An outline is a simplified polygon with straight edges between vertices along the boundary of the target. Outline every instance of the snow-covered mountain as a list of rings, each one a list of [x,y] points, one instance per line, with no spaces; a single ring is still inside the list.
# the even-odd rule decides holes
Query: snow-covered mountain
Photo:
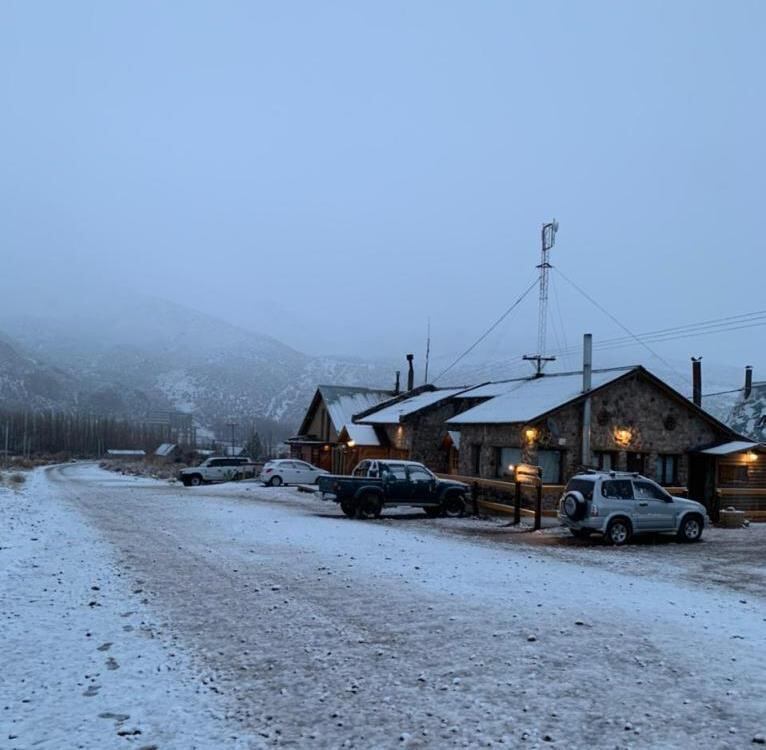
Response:
[[[317,359],[299,352],[266,335],[252,332],[176,304],[156,299],[116,298],[93,309],[82,309],[76,314],[4,316],[0,317],[0,406],[40,409],[76,408],[96,413],[140,417],[162,408],[193,412],[203,427],[221,419],[266,417],[296,426],[319,382],[394,385],[394,365],[330,357]]]

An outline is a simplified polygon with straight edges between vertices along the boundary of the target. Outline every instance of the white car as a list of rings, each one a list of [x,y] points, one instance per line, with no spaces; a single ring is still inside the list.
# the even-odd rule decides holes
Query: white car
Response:
[[[210,482],[220,482],[236,480],[254,476],[255,466],[249,457],[210,457],[197,467],[192,467],[181,470],[178,477],[185,486],[196,486]]]
[[[271,486],[279,486],[283,484],[317,484],[319,476],[330,473],[325,470],[303,461],[292,459],[272,460],[265,464],[258,479]]]

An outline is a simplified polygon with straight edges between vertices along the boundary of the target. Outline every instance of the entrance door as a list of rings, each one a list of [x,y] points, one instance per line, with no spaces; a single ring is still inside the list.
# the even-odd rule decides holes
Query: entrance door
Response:
[[[627,461],[626,468],[628,472],[635,472],[641,474],[645,474],[645,461],[646,455],[642,453],[632,452],[627,452]]]

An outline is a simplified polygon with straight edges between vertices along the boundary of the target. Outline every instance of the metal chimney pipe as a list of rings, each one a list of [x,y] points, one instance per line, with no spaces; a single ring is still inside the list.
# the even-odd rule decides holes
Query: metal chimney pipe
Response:
[[[584,467],[590,466],[592,462],[591,447],[591,400],[590,396],[586,396],[583,406],[582,456],[581,457],[581,462]],[[588,394],[592,386],[592,334],[584,334],[583,341],[583,393]]]
[[[702,378],[701,363],[702,357],[695,358],[691,357],[692,364],[693,386],[693,403],[700,408],[702,405]]]
[[[412,391],[414,387],[414,369],[413,364],[414,354],[407,354],[406,358],[408,362],[408,385],[407,390]]]
[[[748,399],[752,391],[752,375],[753,367],[748,365],[745,369],[745,379],[744,398]]]
[[[400,371],[396,371],[396,375],[394,393],[393,395],[399,395],[400,391],[400,379],[401,373]]]

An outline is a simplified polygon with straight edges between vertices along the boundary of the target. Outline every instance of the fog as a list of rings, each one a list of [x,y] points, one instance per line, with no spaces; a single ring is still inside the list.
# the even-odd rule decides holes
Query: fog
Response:
[[[81,328],[113,295],[162,298],[279,340],[302,352],[388,360],[412,349],[421,361],[430,318],[435,361],[448,364],[486,330],[535,278],[541,224],[555,218],[561,223],[554,250],[548,339],[550,351],[573,346],[587,329],[602,339],[668,328],[762,309],[766,256],[760,223],[766,168],[764,90],[766,6],[759,2],[678,2],[670,3],[555,2],[419,3],[4,3],[0,9],[1,273],[0,331],[16,315],[76,317]],[[691,354],[739,370],[747,363],[766,374],[763,327],[650,345],[653,352],[681,368]],[[474,362],[535,353],[538,302],[534,291],[471,356]],[[652,363],[656,355],[639,345],[624,350],[624,361]],[[614,317],[597,309],[565,280],[570,278]]]

